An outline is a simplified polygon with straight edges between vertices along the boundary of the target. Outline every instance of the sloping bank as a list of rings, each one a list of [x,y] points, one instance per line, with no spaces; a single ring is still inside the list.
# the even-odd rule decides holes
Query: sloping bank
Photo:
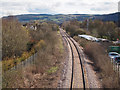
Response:
[[[13,71],[8,72],[4,75],[3,84],[3,88],[55,88],[59,85],[57,85],[60,78],[61,71],[63,66],[62,67],[62,63],[64,60],[64,49],[62,41],[62,38],[60,36],[59,31],[54,31],[50,33],[49,34],[49,40],[47,39],[43,40],[45,41],[44,45],[40,46],[41,47],[36,49],[38,49],[37,55],[37,59],[36,57],[34,63],[32,63],[23,68],[20,68],[16,70],[11,70]],[[55,42],[54,40],[55,38]]]
[[[80,38],[76,36],[74,38],[83,48],[84,53],[89,57],[89,61],[90,59],[92,63],[89,64],[93,67],[93,70],[97,73],[95,74],[99,77],[99,81],[102,83],[102,87],[105,88],[120,88],[120,80],[117,73],[113,71],[113,67],[107,54],[106,49],[107,48],[103,48],[103,46],[95,42],[88,41],[84,39]]]

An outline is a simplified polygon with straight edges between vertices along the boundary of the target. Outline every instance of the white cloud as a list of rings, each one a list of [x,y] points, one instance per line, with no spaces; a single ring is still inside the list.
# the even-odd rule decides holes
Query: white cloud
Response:
[[[71,0],[1,0],[0,3],[0,9],[3,9],[0,11],[0,15],[3,16],[13,14],[11,15],[22,14],[37,13],[41,14],[45,13],[46,14],[76,14],[74,13],[81,14],[102,14],[113,13],[118,11],[118,1],[120,0],[73,0],[75,1]]]

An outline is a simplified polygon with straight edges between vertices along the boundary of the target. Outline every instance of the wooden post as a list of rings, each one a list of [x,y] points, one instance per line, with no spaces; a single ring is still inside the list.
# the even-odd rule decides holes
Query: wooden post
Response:
[[[114,61],[113,61],[113,70],[115,70],[115,64]],[[113,59],[112,59],[113,60]]]
[[[120,76],[120,64],[118,64],[118,76]]]
[[[115,67],[116,67],[115,71],[117,72],[117,63],[115,61]]]

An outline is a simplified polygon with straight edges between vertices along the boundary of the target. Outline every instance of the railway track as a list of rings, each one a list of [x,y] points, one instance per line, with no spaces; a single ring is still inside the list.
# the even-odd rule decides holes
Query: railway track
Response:
[[[62,36],[66,43],[67,44],[69,44],[71,50],[72,58],[72,71],[71,75],[70,90],[72,90],[74,88],[81,88],[85,90],[85,82],[84,71],[82,61],[80,55],[80,53],[77,46],[73,40],[66,32],[61,29],[60,31]]]

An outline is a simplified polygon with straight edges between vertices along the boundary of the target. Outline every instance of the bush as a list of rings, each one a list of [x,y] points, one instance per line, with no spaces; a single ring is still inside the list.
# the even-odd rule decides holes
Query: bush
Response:
[[[79,46],[85,47],[87,43],[92,42],[87,40],[86,40],[83,38],[78,37],[80,36],[74,36],[73,38],[81,45]]]
[[[74,36],[83,35],[81,34],[86,34],[86,32],[82,29],[77,29],[74,34]]]
[[[84,49],[85,54],[89,56],[90,60],[92,60],[93,64],[91,65],[93,65],[95,70],[99,73],[99,78],[103,79],[102,80],[102,83],[104,88],[120,88],[120,84],[117,82],[120,82],[116,72],[114,70],[113,72],[113,67],[110,61],[110,59],[105,51],[103,47],[96,43],[90,42],[92,43],[87,43]]]
[[[41,49],[45,50],[46,46],[46,44],[44,40],[40,40],[35,46],[35,50],[38,51]]]
[[[71,20],[73,21],[64,22],[62,25],[62,26],[66,31],[66,32],[70,34],[71,37],[78,36],[80,34],[86,34],[86,31],[80,28],[80,22],[76,21],[77,20]]]

